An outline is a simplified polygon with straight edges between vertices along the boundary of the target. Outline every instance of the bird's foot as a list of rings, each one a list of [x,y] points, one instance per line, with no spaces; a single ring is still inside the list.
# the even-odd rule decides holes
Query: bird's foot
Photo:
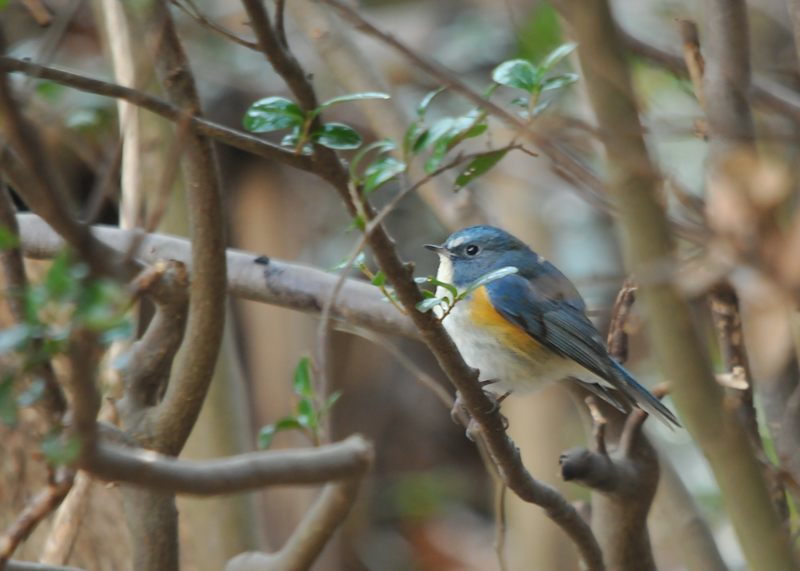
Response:
[[[451,417],[455,423],[466,424],[466,435],[468,439],[474,442],[481,432],[481,425],[475,421],[464,403],[460,392],[456,390],[456,396],[455,401],[451,410]],[[488,380],[479,382],[486,397],[490,402],[490,407],[487,411],[487,414],[491,414],[498,413],[501,403],[511,394],[511,390],[499,395],[482,388],[497,382],[496,380]],[[509,421],[504,415],[500,414],[504,430],[509,428]]]

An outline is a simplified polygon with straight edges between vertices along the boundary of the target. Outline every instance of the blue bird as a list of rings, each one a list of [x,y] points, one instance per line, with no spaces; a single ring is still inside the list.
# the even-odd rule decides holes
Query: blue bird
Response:
[[[481,379],[495,381],[499,391],[525,391],[547,382],[573,377],[616,408],[626,411],[634,404],[668,424],[681,426],[673,413],[610,356],[602,338],[585,313],[585,303],[573,284],[555,267],[517,238],[502,230],[491,226],[473,226],[455,232],[441,245],[424,245],[439,255],[438,280],[452,284],[462,291],[483,276],[505,267],[515,267],[518,271],[482,285],[456,304],[442,322],[469,366],[480,369]],[[446,289],[438,286],[437,297],[451,296]]]

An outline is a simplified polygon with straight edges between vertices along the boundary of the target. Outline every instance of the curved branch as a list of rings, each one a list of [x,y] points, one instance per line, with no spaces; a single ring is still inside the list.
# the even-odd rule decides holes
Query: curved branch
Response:
[[[319,314],[337,281],[336,275],[314,268],[229,248],[227,254],[228,281],[227,288],[230,294],[246,299],[276,305],[303,312]],[[416,338],[420,335],[410,319],[396,310],[374,286],[359,280],[347,279],[331,310],[333,319],[353,324],[378,332]],[[131,244],[138,241],[139,247],[134,256],[145,264],[154,264],[162,260],[178,260],[191,268],[191,243],[186,239],[158,234],[143,234],[108,226],[93,226],[92,231],[99,240],[118,252],[128,252]],[[65,246],[62,238],[38,216],[30,214],[18,214],[21,247],[25,256],[37,259],[52,258]]]
[[[309,569],[352,508],[359,488],[360,478],[352,478],[341,482],[327,484],[316,501],[304,516],[282,548],[276,553],[249,552],[237,556],[228,562],[224,571],[304,571]]]
[[[369,467],[373,454],[371,445],[357,434],[337,443],[308,449],[254,452],[221,459],[198,461],[180,460],[148,450],[128,448],[100,441],[91,456],[85,459],[80,467],[100,479],[117,482],[123,482],[155,491],[204,496],[236,493],[274,485],[313,485],[360,475]]]

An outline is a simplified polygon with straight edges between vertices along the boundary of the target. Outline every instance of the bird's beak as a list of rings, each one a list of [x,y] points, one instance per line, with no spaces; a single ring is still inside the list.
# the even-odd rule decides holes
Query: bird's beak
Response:
[[[425,244],[424,247],[429,250],[434,252],[440,255],[449,256],[449,251],[445,247],[441,245]]]

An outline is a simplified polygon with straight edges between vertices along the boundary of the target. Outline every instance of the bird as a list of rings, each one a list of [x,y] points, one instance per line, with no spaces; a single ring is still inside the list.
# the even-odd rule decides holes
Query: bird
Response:
[[[575,287],[565,275],[522,241],[502,229],[479,224],[456,231],[441,245],[425,244],[426,248],[439,255],[437,297],[450,299],[452,307],[438,307],[438,313],[443,325],[468,365],[479,370],[482,383],[489,384],[493,392],[528,392],[544,384],[570,378],[580,381],[587,389],[624,413],[637,406],[668,425],[680,426],[678,419],[664,404],[642,385],[619,363],[611,357],[601,336],[586,314],[585,302]],[[452,303],[454,295],[443,284],[457,287],[460,299]],[[496,279],[488,279],[495,272]]]

